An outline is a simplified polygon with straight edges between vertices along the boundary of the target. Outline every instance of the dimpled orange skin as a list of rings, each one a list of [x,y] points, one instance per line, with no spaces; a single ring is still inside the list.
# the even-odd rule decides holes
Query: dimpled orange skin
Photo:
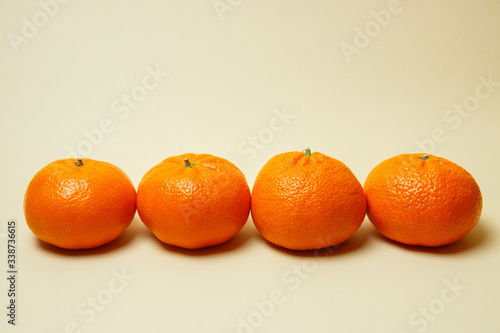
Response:
[[[207,154],[197,154],[189,153],[168,158],[151,169],[145,174],[138,187],[138,212],[142,221],[153,233],[158,239],[167,244],[189,249],[196,249],[220,244],[226,241],[236,234],[245,224],[248,218],[250,209],[250,191],[243,173],[232,163],[222,158]],[[189,160],[190,166],[186,166],[185,158]]]
[[[316,152],[309,156],[302,152],[286,152],[278,155],[270,159],[263,167],[256,178],[252,192],[252,216],[255,225],[264,238],[273,244],[293,250],[308,250],[322,248],[342,243],[353,235],[357,231],[365,217],[366,205],[364,193],[361,185],[349,168],[341,162],[326,155]]]
[[[479,186],[469,172],[456,164],[443,158],[427,154],[428,158],[424,160],[424,154],[403,154],[387,159],[375,167],[370,173],[365,181],[364,188],[367,199],[367,216],[382,235],[395,241],[409,245],[418,245],[432,247],[450,244],[462,238],[477,224],[481,215],[482,207],[482,197]]]
[[[27,224],[33,233],[44,242],[66,249],[80,249],[93,248],[107,243],[117,238],[130,224],[134,217],[136,209],[136,194],[134,186],[129,178],[122,170],[111,164],[90,159],[83,159],[83,165],[76,167],[77,159],[65,159],[52,162],[40,170],[33,178],[29,184],[25,194],[24,203],[24,211]]]

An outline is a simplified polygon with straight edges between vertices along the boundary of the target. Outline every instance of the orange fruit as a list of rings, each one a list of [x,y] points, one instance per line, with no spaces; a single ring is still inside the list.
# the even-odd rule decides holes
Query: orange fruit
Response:
[[[409,245],[436,246],[444,245],[457,241],[467,234],[478,223],[482,209],[482,198],[480,188],[470,173],[456,164],[443,158],[419,153],[420,154],[403,154],[387,159],[375,167],[369,174],[364,185],[364,189],[367,199],[367,215],[378,231],[386,237],[395,241]]]
[[[24,211],[27,224],[33,233],[44,242],[66,249],[78,249],[93,248],[109,242],[117,238],[130,224],[135,214],[136,208],[136,194],[134,186],[128,176],[119,168],[109,163],[88,159],[72,159],[68,158],[52,162],[37,172],[28,185],[24,199]]]
[[[255,181],[252,192],[252,216],[255,225],[264,238],[273,244],[293,250],[306,250],[323,248],[341,243],[349,238],[357,231],[365,217],[366,202],[362,186],[348,167],[340,161],[318,152],[311,153],[309,149],[304,152],[289,152],[280,154],[270,159],[260,171]]]
[[[143,177],[138,187],[137,197],[138,213],[142,221],[153,233],[158,239],[167,244],[190,249],[196,249],[221,244],[236,234],[244,225],[249,216],[250,206],[250,191],[243,173],[233,164],[225,159],[207,154],[197,154],[189,153],[168,158],[152,168]]]

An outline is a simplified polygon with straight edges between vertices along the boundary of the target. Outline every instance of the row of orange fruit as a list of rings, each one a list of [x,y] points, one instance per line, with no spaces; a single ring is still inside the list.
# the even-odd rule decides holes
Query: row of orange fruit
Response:
[[[403,154],[388,159],[377,165],[369,174],[363,187],[345,163],[326,155],[306,149],[301,151],[283,153],[273,157],[260,169],[251,192],[242,172],[228,160],[208,154],[186,154],[168,158],[152,168],[143,176],[136,191],[129,177],[119,168],[109,163],[88,159],[64,159],[53,162],[43,168],[33,177],[25,193],[24,208],[26,222],[34,234],[44,242],[66,249],[81,249],[97,247],[116,239],[131,223],[137,210],[141,220],[158,239],[167,244],[190,249],[196,249],[221,244],[236,234],[245,224],[250,213],[257,229],[267,241],[282,247],[294,250],[318,249],[339,244],[351,237],[359,228],[366,215],[381,234],[395,241],[410,245],[439,246],[455,242],[467,234],[478,223],[482,209],[482,198],[480,188],[472,176],[465,169],[446,159],[428,154]]]

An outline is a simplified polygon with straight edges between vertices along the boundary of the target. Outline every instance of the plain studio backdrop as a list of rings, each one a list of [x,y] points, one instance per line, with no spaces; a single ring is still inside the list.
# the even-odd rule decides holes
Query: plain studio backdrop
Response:
[[[0,5],[0,124],[1,183],[0,206],[0,245],[2,269],[7,278],[7,222],[17,222],[15,297],[8,296],[12,283],[4,277],[1,286],[2,332],[392,332],[420,332],[491,333],[500,331],[499,305],[500,159],[500,1],[379,0],[375,1],[273,1],[251,0],[154,1],[1,0]],[[137,218],[118,240],[97,250],[70,252],[42,244],[27,228],[22,209],[23,194],[33,174],[51,161],[76,155],[111,162],[124,170],[137,186],[144,172],[167,157],[189,152],[215,154],[238,164],[251,187],[263,163],[278,153],[302,150],[307,147],[339,159],[349,166],[362,184],[373,166],[396,154],[423,151],[447,158],[467,169],[479,183],[484,197],[483,215],[477,227],[461,241],[443,248],[426,249],[401,246],[380,237],[367,218],[354,236],[345,243],[321,254],[286,251],[269,245],[257,232],[250,217],[242,231],[224,245],[199,251],[186,251],[160,244]],[[8,323],[11,300],[15,302],[15,326]]]

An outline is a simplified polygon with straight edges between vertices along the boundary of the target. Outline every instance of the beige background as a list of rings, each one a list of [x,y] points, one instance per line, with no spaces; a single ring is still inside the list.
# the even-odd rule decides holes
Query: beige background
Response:
[[[0,138],[1,167],[0,222],[2,269],[6,273],[6,237],[8,219],[18,220],[18,325],[12,327],[6,323],[7,281],[1,283],[2,332],[410,332],[499,332],[500,226],[500,175],[500,1],[247,1],[243,0],[197,1],[5,1],[0,2],[1,61]],[[288,252],[269,245],[258,234],[250,217],[244,229],[225,245],[194,252],[163,246],[145,228],[137,217],[119,240],[96,250],[76,252],[62,251],[39,242],[26,226],[21,205],[25,189],[36,170],[75,151],[83,156],[111,162],[126,171],[136,186],[145,172],[166,157],[187,152],[212,153],[236,162],[252,185],[258,171],[269,158],[284,151],[301,150],[307,146],[346,162],[362,183],[374,165],[396,154],[423,150],[449,159],[465,167],[477,179],[484,196],[484,211],[479,225],[459,243],[436,249],[410,248],[393,244],[380,237],[367,219],[355,236],[326,256]]]

